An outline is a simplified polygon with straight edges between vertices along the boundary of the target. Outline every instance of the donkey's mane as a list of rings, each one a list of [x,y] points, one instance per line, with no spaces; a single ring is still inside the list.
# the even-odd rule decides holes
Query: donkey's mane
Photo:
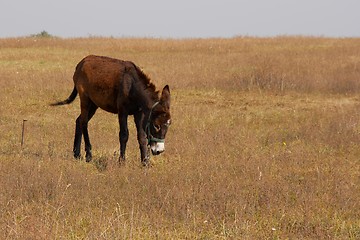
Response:
[[[140,81],[144,84],[145,88],[145,92],[146,91],[150,94],[151,98],[155,101],[158,101],[159,99],[159,91],[156,90],[156,86],[152,83],[150,78],[138,67],[134,64],[133,64],[136,70],[137,74],[139,77]]]

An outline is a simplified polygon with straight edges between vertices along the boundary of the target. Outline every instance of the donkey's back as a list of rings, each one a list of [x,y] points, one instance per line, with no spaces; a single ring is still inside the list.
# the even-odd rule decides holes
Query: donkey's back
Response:
[[[84,58],[77,66],[73,78],[75,86],[79,94],[81,101],[84,102],[90,101],[103,110],[114,113],[118,113],[119,97],[127,97],[124,90],[130,87],[132,83],[124,78],[125,73],[135,67],[133,63],[128,61],[124,61],[107,57],[97,56],[90,55]]]

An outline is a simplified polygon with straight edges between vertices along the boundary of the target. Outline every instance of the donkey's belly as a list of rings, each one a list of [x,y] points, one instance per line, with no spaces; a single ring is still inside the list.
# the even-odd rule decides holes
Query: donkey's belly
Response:
[[[98,94],[94,96],[90,96],[91,101],[97,106],[102,109],[108,112],[114,113],[118,113],[118,109],[116,101],[113,96],[109,96],[105,94]]]
[[[119,109],[117,105],[117,101],[114,101],[111,96],[110,98],[106,99],[108,98],[97,99],[95,98],[91,100],[100,108],[108,112],[116,114],[119,113]],[[128,101],[121,106],[123,109],[128,115],[132,115],[141,110],[140,107],[135,104]],[[107,101],[104,100],[108,99],[107,100]]]
[[[100,108],[108,112],[116,114],[118,113],[118,109],[113,107],[114,106],[101,106]]]

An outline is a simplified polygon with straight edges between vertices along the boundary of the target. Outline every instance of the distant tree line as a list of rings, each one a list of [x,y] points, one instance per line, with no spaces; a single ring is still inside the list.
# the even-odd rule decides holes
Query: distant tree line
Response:
[[[41,31],[41,32],[36,34],[32,34],[31,37],[42,38],[51,38],[56,36],[51,35],[51,34],[44,30],[45,31]]]

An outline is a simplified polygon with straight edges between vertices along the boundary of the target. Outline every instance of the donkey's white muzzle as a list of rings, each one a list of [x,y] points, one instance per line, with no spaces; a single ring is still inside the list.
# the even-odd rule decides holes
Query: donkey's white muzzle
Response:
[[[152,143],[150,147],[151,150],[153,155],[157,155],[165,151],[165,144],[163,142],[159,142],[157,143]]]

